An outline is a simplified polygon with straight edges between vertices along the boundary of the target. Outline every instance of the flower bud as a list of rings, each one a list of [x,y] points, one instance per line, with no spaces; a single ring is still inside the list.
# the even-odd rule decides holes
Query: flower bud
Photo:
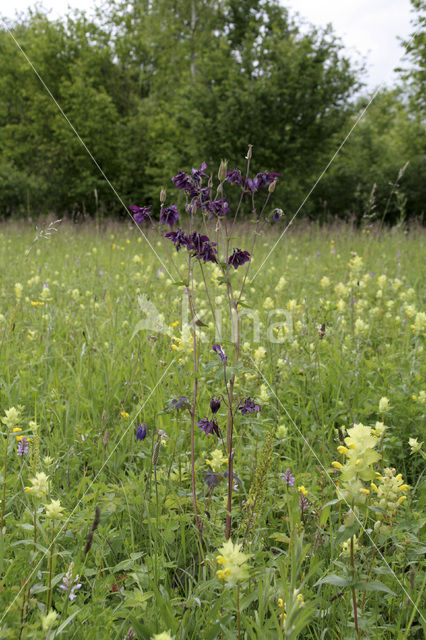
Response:
[[[249,160],[252,158],[252,151],[253,145],[250,144],[248,148],[248,153],[247,151],[246,159]]]
[[[222,182],[224,181],[227,175],[227,161],[225,160],[221,160],[220,166],[218,172],[218,179]]]
[[[269,193],[273,193],[275,189],[277,181],[277,179],[270,183],[268,189]]]
[[[218,411],[221,405],[221,401],[220,398],[216,397],[212,397],[210,401],[210,407],[212,414],[216,414]]]
[[[166,199],[166,190],[163,186],[160,191],[160,202],[162,206],[165,203]]]

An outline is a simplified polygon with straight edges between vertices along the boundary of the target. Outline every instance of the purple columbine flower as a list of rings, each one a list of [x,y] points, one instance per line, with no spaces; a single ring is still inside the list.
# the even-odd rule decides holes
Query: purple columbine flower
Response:
[[[127,631],[126,635],[125,635],[123,640],[134,640],[136,637],[135,633],[132,628],[129,628],[128,633]]]
[[[221,346],[219,344],[215,344],[212,348],[215,353],[221,358],[223,365],[226,365],[227,363],[227,357]]]
[[[243,186],[244,182],[243,177],[240,170],[239,169],[235,169],[231,171],[227,171],[227,174],[226,181],[231,184],[236,184],[240,186]]]
[[[182,409],[189,408],[189,398],[185,396],[180,396],[172,399],[170,403],[167,407],[166,410],[171,411],[169,410],[174,410],[178,411]]]
[[[206,178],[208,177],[206,173],[204,173],[205,169],[207,169],[207,163],[203,161],[199,170],[193,168],[191,174],[192,172],[192,179],[196,185],[200,186],[202,181],[202,178]]]
[[[142,441],[145,439],[147,432],[147,427],[145,423],[141,423],[138,427],[136,433],[136,438],[138,441]]]
[[[189,251],[194,251],[194,257],[201,259],[205,262],[217,262],[216,256],[217,250],[215,249],[216,243],[210,241],[208,237],[197,232],[193,232],[188,238],[188,242],[187,247]]]
[[[281,216],[283,212],[281,209],[277,208],[275,209],[274,209],[272,213],[273,213],[273,221],[275,222],[279,221]]]
[[[278,173],[270,173],[264,172],[266,173],[258,173],[255,178],[253,182],[254,188],[259,191],[261,191],[263,187],[267,186],[273,182],[282,175]]]
[[[175,245],[177,251],[179,251],[182,246],[188,246],[189,240],[182,229],[177,229],[176,231],[172,231],[165,234],[165,237],[172,240]]]
[[[79,575],[76,575],[75,579],[73,579],[73,575],[74,563],[72,562],[67,572],[62,580],[62,584],[58,585],[60,589],[69,593],[69,600],[72,601],[77,597],[75,591],[79,590],[82,586],[82,584],[78,583]]]
[[[212,397],[210,401],[210,407],[212,414],[216,414],[218,411],[221,405],[221,399],[218,397]]]
[[[174,225],[180,217],[178,210],[176,205],[172,205],[168,207],[162,207],[160,211],[160,222],[164,224],[168,224],[172,230]]]
[[[228,264],[232,266],[236,269],[245,263],[250,260],[250,255],[248,251],[244,251],[239,249],[234,249],[232,254],[228,260]]]
[[[151,206],[145,207],[131,206],[130,205],[129,210],[133,212],[133,217],[136,223],[140,224],[146,220],[150,218],[151,212]]]
[[[210,218],[214,216],[223,216],[227,214],[230,210],[228,203],[227,203],[224,198],[216,201],[206,203],[202,208],[210,213]]]
[[[258,412],[262,411],[260,405],[254,402],[250,397],[247,397],[242,405],[240,405],[239,409],[243,415],[250,413]]]
[[[292,474],[290,469],[288,467],[285,472],[281,476],[281,477],[286,483],[288,487],[293,487],[295,482],[295,478]]]
[[[23,438],[18,442],[17,451],[17,455],[20,456],[24,456],[28,451],[29,440],[25,437],[21,437]]]
[[[172,181],[178,189],[183,190],[188,190],[192,189],[193,185],[190,179],[185,171],[179,171],[178,174],[171,179]]]
[[[213,419],[210,420],[207,418],[203,419],[201,419],[198,423],[197,421],[197,426],[208,435],[213,434],[213,432],[216,434],[218,438],[220,437],[220,433],[219,428],[217,422]]]

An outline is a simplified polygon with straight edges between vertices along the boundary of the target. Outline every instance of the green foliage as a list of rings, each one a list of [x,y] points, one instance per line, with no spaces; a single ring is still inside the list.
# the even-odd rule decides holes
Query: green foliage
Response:
[[[362,71],[350,63],[337,36],[330,29],[302,28],[278,1],[200,0],[155,1],[139,0],[133,3],[109,2],[93,21],[78,11],[63,20],[52,20],[40,12],[30,12],[13,24],[13,34],[80,137],[80,141],[5,28],[0,29],[0,59],[2,66],[0,85],[0,216],[34,216],[52,211],[59,216],[126,216],[124,208],[101,172],[101,168],[125,204],[156,201],[165,176],[204,160],[212,165],[227,157],[231,168],[239,164],[250,142],[256,149],[256,169],[280,171],[283,176],[275,195],[284,210],[296,211],[351,126],[366,100],[352,102],[362,85]],[[425,135],[414,109],[409,113],[404,105],[405,96],[384,92],[378,97],[332,167],[328,179],[321,182],[304,207],[302,214],[362,218],[375,184],[375,210],[391,223],[403,216],[423,215],[424,192],[421,176],[425,152]],[[386,206],[391,187],[405,162],[410,162],[399,191]],[[421,32],[409,47],[419,65],[422,37]],[[416,95],[422,95],[420,80]]]
[[[135,229],[122,225],[83,229],[64,224],[48,239],[38,231],[36,243],[27,221],[26,226],[3,225],[0,230],[0,410],[0,490],[5,486],[4,528],[0,535],[0,637],[16,639],[23,622],[22,639],[122,640],[131,626],[139,640],[167,631],[178,640],[236,638],[239,612],[242,639],[303,639],[354,636],[351,589],[356,591],[360,627],[365,638],[388,640],[422,637],[425,482],[422,455],[410,453],[408,438],[422,439],[425,403],[422,233],[349,232],[345,229],[307,227],[290,233],[248,290],[247,304],[259,313],[263,351],[259,349],[249,316],[241,321],[241,360],[235,369],[237,397],[251,396],[263,407],[259,415],[236,416],[235,443],[232,541],[241,544],[240,524],[245,522],[248,497],[254,496],[256,510],[243,552],[249,555],[250,577],[239,584],[239,593],[216,578],[218,549],[224,544],[226,480],[219,472],[211,486],[206,480],[212,449],[226,449],[222,440],[198,430],[195,436],[195,479],[204,543],[201,549],[192,506],[188,411],[166,411],[172,397],[190,396],[193,382],[191,345],[174,339],[182,335],[182,287],[175,287]],[[338,475],[332,466],[344,427],[360,422],[373,427],[382,420],[386,428],[376,443],[383,462],[374,461],[374,469],[382,472],[391,464],[404,477],[406,499],[388,521],[389,530],[377,532],[373,524],[383,516],[369,496],[360,523],[347,522],[347,504],[335,498]],[[200,292],[196,306],[201,318],[197,418],[207,415],[210,400],[223,383],[223,368],[211,359],[215,332],[208,319],[208,299]],[[45,515],[45,502],[60,500],[66,518],[55,523],[56,536],[52,556],[51,607],[59,615],[50,631],[42,631],[41,619],[47,612],[52,525]],[[19,435],[31,436],[30,453],[19,458],[11,420],[3,421],[5,409],[22,404]],[[42,471],[49,476],[49,495],[45,500],[25,491],[35,473]],[[210,294],[226,318],[223,290],[214,265],[206,277]],[[146,315],[149,302],[168,331],[134,329]],[[73,601],[59,587],[74,561],[72,576],[82,585]],[[259,238],[255,271],[278,236],[270,231]],[[278,308],[287,312],[274,342],[264,337]],[[170,254],[153,231],[150,238],[163,260]],[[138,442],[134,433],[139,422],[147,423],[147,439]],[[348,540],[357,536],[353,569],[348,556]],[[159,428],[168,434],[153,463]],[[216,416],[223,431],[227,412],[224,401]],[[288,487],[281,475],[290,467],[296,481]],[[308,508],[300,510],[301,485],[307,490]],[[185,279],[185,264],[176,259],[180,283]],[[390,400],[385,414],[379,412],[379,400],[385,396]],[[247,240],[243,229],[234,230],[239,245]],[[195,291],[203,281],[201,272],[195,271]],[[100,512],[100,522],[94,526],[96,506]],[[233,344],[229,339],[224,348],[232,354]],[[91,548],[87,550],[88,533],[92,530]]]

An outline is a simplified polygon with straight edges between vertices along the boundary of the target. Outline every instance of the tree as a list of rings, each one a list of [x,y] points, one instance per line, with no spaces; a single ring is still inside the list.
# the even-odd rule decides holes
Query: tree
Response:
[[[410,61],[412,66],[408,69],[399,69],[402,78],[408,86],[412,107],[424,118],[426,106],[426,4],[425,0],[411,0],[412,8],[416,12],[412,22],[414,29],[408,40],[403,40],[402,43],[406,51],[406,57]]]

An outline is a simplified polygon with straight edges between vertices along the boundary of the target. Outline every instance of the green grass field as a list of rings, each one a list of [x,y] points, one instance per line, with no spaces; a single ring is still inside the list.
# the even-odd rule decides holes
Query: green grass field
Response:
[[[0,393],[1,425],[0,638],[102,640],[169,638],[184,640],[310,638],[424,638],[425,629],[425,493],[423,441],[426,400],[425,385],[424,232],[357,233],[347,227],[323,229],[305,226],[287,233],[252,283],[250,280],[279,235],[268,232],[258,239],[241,307],[241,359],[234,369],[236,397],[253,399],[262,411],[235,415],[231,541],[241,548],[225,546],[227,467],[224,367],[211,346],[219,342],[231,360],[235,349],[226,304],[226,289],[216,265],[195,266],[193,287],[197,317],[197,421],[210,415],[210,397],[222,397],[216,417],[222,437],[194,428],[195,492],[202,535],[195,521],[191,480],[191,416],[194,376],[192,325],[184,285],[186,265],[184,252],[173,252],[170,242],[152,232],[148,237],[157,256],[134,226],[74,227],[63,224],[46,239],[25,226],[0,226]],[[138,425],[146,423],[146,438],[136,439]],[[243,269],[233,272],[234,285],[242,281]],[[241,228],[237,247],[249,244]],[[371,430],[347,433],[360,423]]]

